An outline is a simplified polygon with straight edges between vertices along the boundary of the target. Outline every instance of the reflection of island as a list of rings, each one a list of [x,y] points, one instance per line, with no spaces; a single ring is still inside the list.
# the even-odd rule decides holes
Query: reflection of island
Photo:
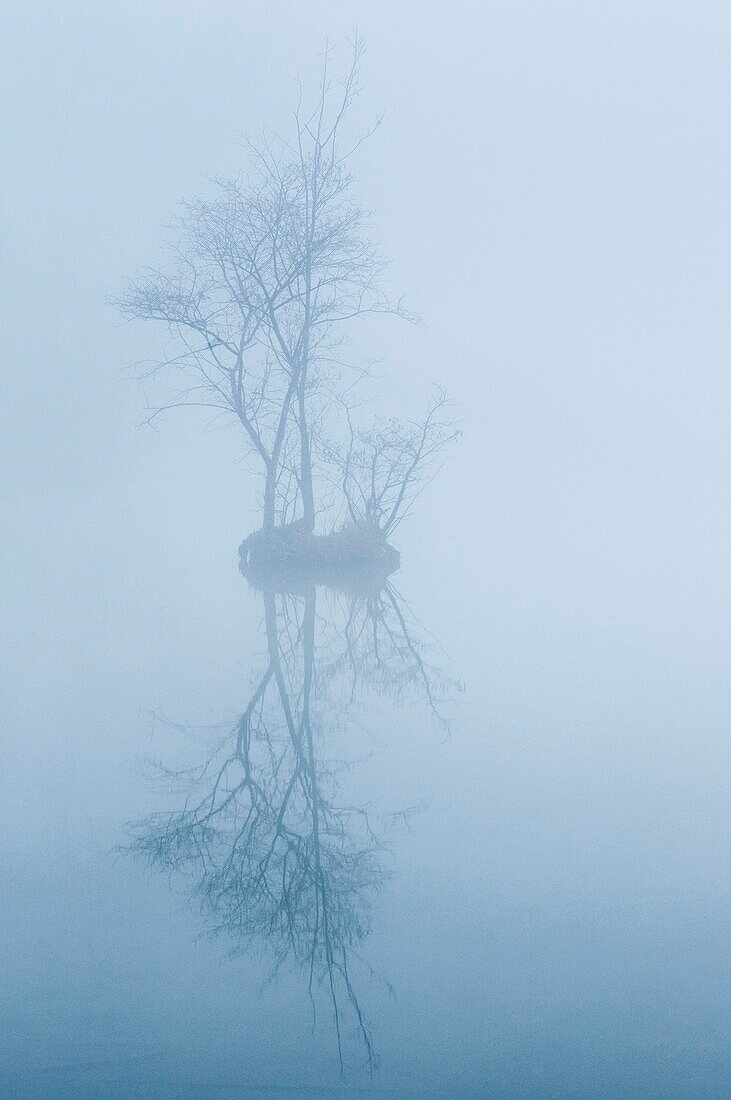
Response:
[[[439,721],[435,694],[444,680],[428,663],[407,610],[386,577],[348,573],[320,599],[312,575],[278,573],[267,577],[260,568],[249,580],[262,594],[267,657],[239,719],[217,748],[196,771],[173,775],[176,789],[188,784],[183,810],[154,814],[137,826],[134,847],[156,869],[185,872],[192,880],[214,931],[226,931],[243,945],[266,941],[277,966],[290,961],[307,969],[311,998],[317,985],[323,985],[330,1001],[342,1069],[344,1014],[349,1013],[360,1035],[370,1069],[374,1066],[371,1038],[351,977],[351,954],[368,933],[369,896],[383,882],[379,839],[366,810],[339,804],[335,771],[323,758],[327,732],[347,720],[348,707],[368,693],[400,702],[410,694],[425,696]]]

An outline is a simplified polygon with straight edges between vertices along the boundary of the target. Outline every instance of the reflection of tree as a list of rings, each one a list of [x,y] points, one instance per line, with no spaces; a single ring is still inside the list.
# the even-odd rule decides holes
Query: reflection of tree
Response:
[[[371,689],[401,701],[409,690],[425,694],[436,714],[434,692],[438,679],[427,665],[403,605],[391,586],[330,594],[326,614],[318,613],[316,586],[301,579],[285,592],[281,579],[263,592],[267,650],[266,666],[254,684],[243,713],[202,767],[173,776],[190,787],[183,810],[153,815],[138,825],[134,847],[153,867],[190,875],[215,931],[225,931],[246,945],[266,941],[278,966],[289,960],[307,968],[311,998],[316,984],[324,983],[332,1007],[340,1063],[343,1067],[342,1023],[349,1010],[362,1040],[369,1068],[374,1067],[371,1038],[351,977],[350,956],[368,933],[369,896],[383,881],[378,842],[366,810],[338,804],[337,775],[321,759],[327,724],[343,716],[360,691]]]

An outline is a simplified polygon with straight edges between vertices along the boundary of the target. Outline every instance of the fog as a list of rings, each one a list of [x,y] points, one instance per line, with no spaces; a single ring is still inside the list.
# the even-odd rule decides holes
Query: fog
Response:
[[[728,837],[730,352],[731,13],[723,3],[325,3],[39,3],[6,5],[2,20],[3,383],[1,457],[2,666],[0,1092],[10,1097],[384,1097],[719,1098],[728,1076]],[[159,353],[159,332],[125,319],[109,304],[142,266],[161,262],[179,199],[211,193],[211,179],[247,169],[246,138],[291,127],[298,85],[316,88],[325,38],[339,51],[355,26],[366,44],[354,132],[384,118],[351,164],[376,245],[389,258],[388,285],[424,318],[419,327],[380,316],[352,331],[353,357],[377,361],[369,395],[386,416],[417,417],[435,385],[448,390],[462,435],[392,540],[402,556],[385,614],[393,651],[352,653],[342,647],[354,595],[326,587],[264,593],[239,573],[238,544],[260,524],[260,490],[235,424],[194,408],[172,411],[149,426],[134,365]],[[336,777],[334,832],[374,855],[353,891],[335,876],[339,916],[364,913],[350,971],[372,1050],[370,1060],[347,987],[341,994],[341,1057],[327,978],[258,929],[211,918],[199,866],[188,875],[130,852],[154,816],[192,805],[179,772],[202,764],[237,725],[276,646],[297,699],[314,664],[312,771]],[[281,623],[312,613],[313,634],[286,649]],[[267,790],[304,763],[275,765],[274,735]]]

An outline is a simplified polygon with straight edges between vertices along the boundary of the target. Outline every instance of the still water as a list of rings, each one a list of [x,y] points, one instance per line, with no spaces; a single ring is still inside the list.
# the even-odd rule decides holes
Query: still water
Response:
[[[717,834],[724,806],[718,684],[677,670],[672,651],[627,644],[609,617],[594,631],[579,596],[558,608],[523,591],[496,589],[470,558],[436,563],[417,538],[389,578],[241,577],[233,547],[171,566],[166,581],[142,575],[167,555],[142,550],[101,592],[72,534],[51,565],[40,550],[20,567],[35,658],[21,645],[10,658],[14,689],[10,718],[28,734],[11,745],[5,783],[1,1088],[7,1097],[719,1097],[725,1094],[726,1022],[722,963],[724,855]],[[196,571],[209,559],[218,567],[207,578]]]

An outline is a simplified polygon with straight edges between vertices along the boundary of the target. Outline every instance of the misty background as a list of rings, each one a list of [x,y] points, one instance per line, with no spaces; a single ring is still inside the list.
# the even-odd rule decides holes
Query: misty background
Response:
[[[380,764],[366,762],[352,780],[363,799],[427,807],[391,843],[396,854],[368,950],[398,994],[369,1000],[383,1061],[373,1092],[382,1096],[720,1097],[727,1063],[723,938],[727,927],[730,480],[731,10],[719,3],[210,3],[9,3],[2,15],[2,252],[3,375],[0,442],[2,685],[0,1071],[11,1095],[66,1095],[65,1066],[135,1064],[135,1092],[89,1074],[88,1095],[263,1095],[344,1095],[368,1082],[339,1084],[324,1032],[311,1040],[305,1000],[293,978],[258,996],[267,968],[203,940],[195,908],[115,854],[129,820],[147,813],[152,795],[138,762],[162,751],[150,732],[149,711],[205,725],[235,712],[260,639],[254,601],[237,572],[236,546],[258,522],[256,486],[244,467],[238,433],[188,409],[144,427],[144,397],[128,366],[158,351],[154,331],[122,321],[106,303],[140,266],[164,260],[163,237],[180,197],[210,193],[209,178],[246,169],[244,136],[288,129],[299,76],[313,84],[325,36],[336,44],[356,26],[366,44],[358,122],[385,117],[354,163],[358,198],[373,211],[373,237],[391,261],[389,282],[425,320],[420,330],[388,319],[363,328],[354,351],[381,359],[381,409],[402,415],[420,411],[433,382],[451,391],[464,436],[400,535],[400,586],[464,687],[446,739],[411,709],[381,721]]]

